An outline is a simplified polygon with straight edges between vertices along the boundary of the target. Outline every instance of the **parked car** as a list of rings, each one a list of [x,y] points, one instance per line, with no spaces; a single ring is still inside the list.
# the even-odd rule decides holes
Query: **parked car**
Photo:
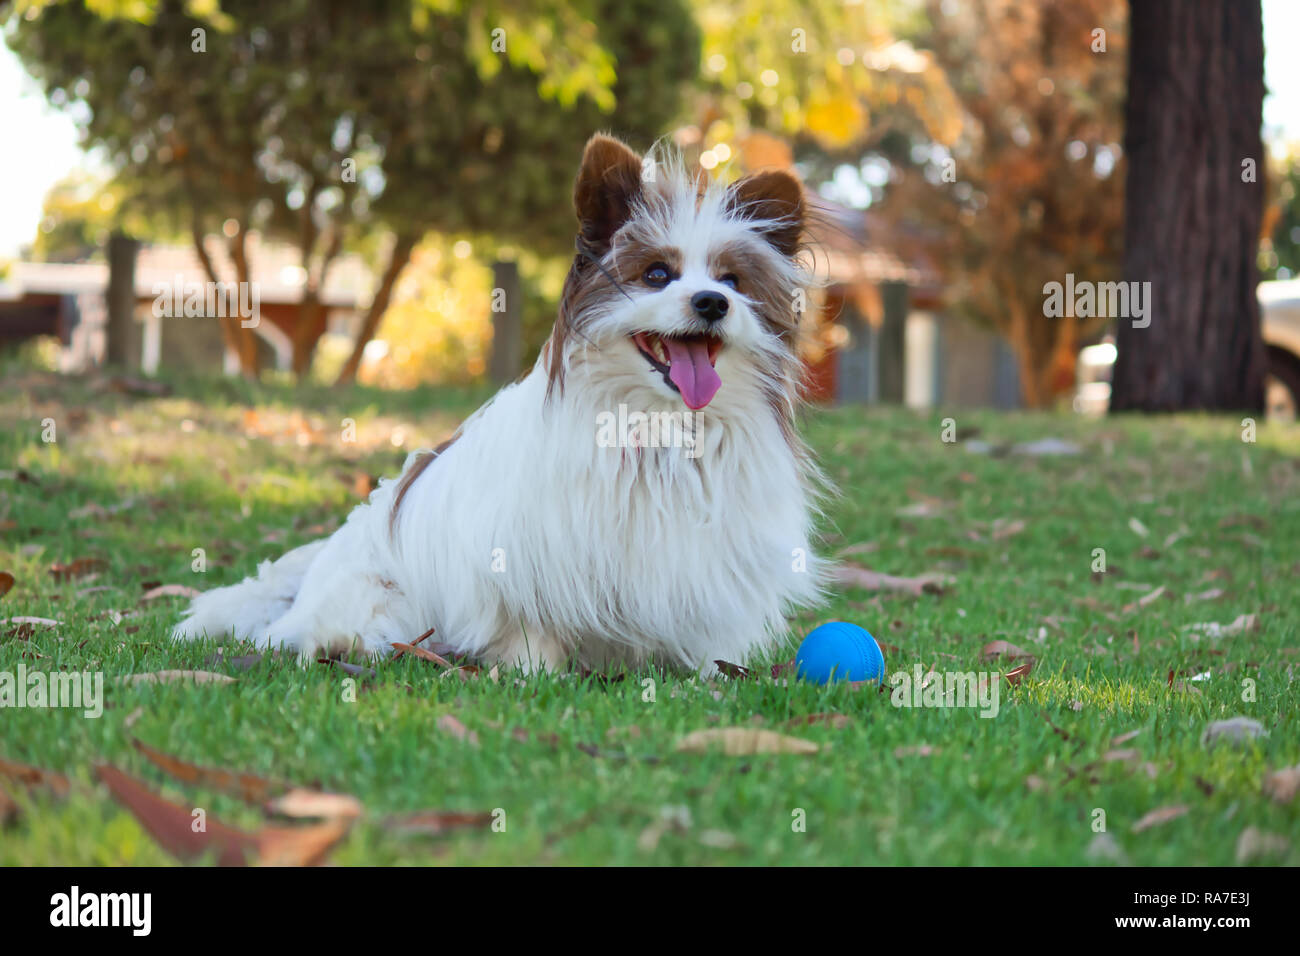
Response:
[[[1259,283],[1257,294],[1261,311],[1261,330],[1267,357],[1265,408],[1269,418],[1294,421],[1300,408],[1300,279]],[[1109,403],[1113,366],[1117,356],[1113,335],[1108,334],[1101,342],[1082,348],[1078,359],[1075,410],[1085,414],[1104,414]]]

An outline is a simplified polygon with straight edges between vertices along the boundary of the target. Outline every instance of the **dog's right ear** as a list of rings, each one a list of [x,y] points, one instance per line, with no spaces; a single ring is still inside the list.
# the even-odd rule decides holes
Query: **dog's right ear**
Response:
[[[632,205],[642,188],[641,179],[642,159],[621,141],[603,134],[595,134],[586,145],[574,190],[574,203],[580,226],[580,234],[585,243],[602,249],[615,232],[630,218]]]

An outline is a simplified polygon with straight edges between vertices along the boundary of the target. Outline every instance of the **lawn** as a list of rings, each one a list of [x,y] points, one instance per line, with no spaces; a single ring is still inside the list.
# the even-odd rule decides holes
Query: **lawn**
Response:
[[[1300,427],[1261,424],[1256,442],[1243,442],[1240,417],[1187,416],[1089,421],[1063,414],[929,413],[858,407],[808,413],[803,429],[841,494],[828,505],[822,548],[854,566],[904,577],[945,575],[924,591],[840,587],[829,602],[794,621],[788,644],[743,676],[703,680],[671,674],[514,676],[445,668],[409,654],[366,670],[266,656],[237,645],[169,645],[167,635],[186,599],[149,593],[163,584],[205,588],[237,581],[264,559],[333,530],[379,475],[394,475],[408,450],[442,440],[487,393],[460,391],[295,391],[283,386],[175,380],[173,394],[155,397],[9,365],[0,380],[0,568],[16,582],[0,600],[0,618],[45,617],[58,625],[0,623],[0,668],[103,672],[106,707],[97,720],[70,709],[0,709],[0,817],[0,864],[165,864],[175,859],[139,821],[162,827],[159,805],[127,810],[94,769],[110,763],[183,811],[245,831],[316,824],[273,817],[262,806],[268,787],[156,766],[134,742],[194,764],[354,796],[365,808],[327,857],[332,863],[661,864],[1211,864],[1300,862],[1300,802],[1286,769],[1300,765],[1296,672],[1300,665]],[[995,718],[968,707],[893,707],[889,688],[809,685],[778,668],[813,624],[838,617],[865,625],[885,647],[886,671],[1003,673]],[[740,754],[678,751],[688,733],[733,727],[768,730],[817,744],[816,753]],[[233,682],[126,682],[123,677],[180,668],[225,674]],[[1238,742],[1202,739],[1212,723],[1239,716],[1257,720],[1263,731]],[[1008,446],[1050,437],[1078,444],[1075,455],[1025,455]],[[13,762],[67,777],[67,787],[25,783]]]

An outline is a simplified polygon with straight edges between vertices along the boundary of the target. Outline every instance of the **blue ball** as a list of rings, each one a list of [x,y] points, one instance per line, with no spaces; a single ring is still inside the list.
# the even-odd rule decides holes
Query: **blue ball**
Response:
[[[880,680],[884,673],[884,660],[882,651],[871,634],[859,626],[844,621],[834,621],[821,625],[808,634],[795,654],[796,672],[799,677],[821,684],[842,680],[855,681]]]

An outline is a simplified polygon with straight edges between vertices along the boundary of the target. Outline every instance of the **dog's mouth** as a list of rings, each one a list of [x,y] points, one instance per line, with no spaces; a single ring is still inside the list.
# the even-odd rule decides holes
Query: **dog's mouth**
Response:
[[[714,336],[702,334],[678,336],[666,336],[651,332],[640,332],[631,336],[633,343],[650,364],[663,378],[666,384],[678,392],[687,406],[693,410],[698,410],[708,405],[722,385],[714,366],[723,345],[722,340]]]

